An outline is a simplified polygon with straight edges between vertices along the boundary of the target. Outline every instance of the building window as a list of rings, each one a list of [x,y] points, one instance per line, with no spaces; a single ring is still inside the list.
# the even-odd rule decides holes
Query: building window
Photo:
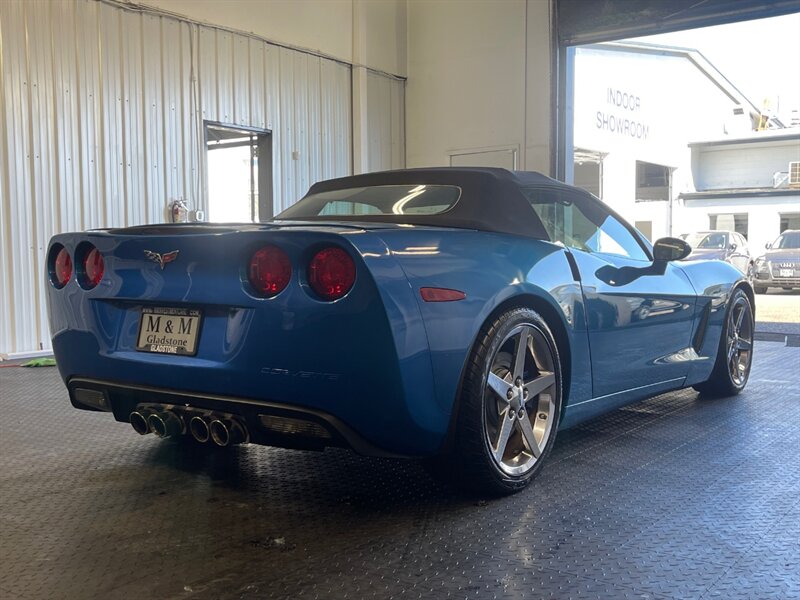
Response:
[[[786,230],[800,230],[800,213],[780,213],[780,233],[782,233]]]
[[[591,162],[577,163],[574,164],[574,185],[587,191],[600,199],[602,195],[601,188],[601,180],[602,174],[601,167],[601,163],[597,162]]]
[[[607,153],[604,153],[582,148],[576,148],[574,152],[573,177],[573,185],[581,188],[601,199],[603,198],[603,160]]]
[[[635,221],[635,228],[641,233],[650,241],[652,242],[652,221]]]
[[[665,201],[670,199],[671,179],[671,171],[670,167],[636,160],[636,190],[635,195],[636,201],[656,201],[661,200]]]
[[[709,221],[710,229],[716,231],[734,231],[740,234],[746,239],[748,238],[748,213],[738,214],[729,214],[715,214],[709,215]]]

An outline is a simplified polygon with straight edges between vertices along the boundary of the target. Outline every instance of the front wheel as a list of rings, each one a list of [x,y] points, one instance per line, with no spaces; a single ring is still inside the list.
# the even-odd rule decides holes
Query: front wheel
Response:
[[[744,388],[748,380],[752,362],[753,346],[754,322],[752,307],[749,298],[742,289],[736,289],[733,294],[728,307],[715,363],[711,376],[706,382],[692,387],[702,394],[716,396],[729,396],[739,394]]]
[[[462,387],[453,450],[439,461],[440,471],[446,468],[457,485],[485,494],[509,494],[523,489],[539,471],[555,440],[562,403],[562,386],[560,360],[554,337],[543,318],[531,309],[518,308],[507,311],[483,327],[469,359]]]
[[[755,267],[754,263],[749,263],[746,272],[746,277],[748,282],[752,285],[755,279]]]

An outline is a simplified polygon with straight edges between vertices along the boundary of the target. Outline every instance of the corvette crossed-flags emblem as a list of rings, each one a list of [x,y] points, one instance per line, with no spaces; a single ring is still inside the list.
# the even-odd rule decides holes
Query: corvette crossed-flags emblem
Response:
[[[162,254],[157,253],[149,250],[144,250],[145,256],[150,260],[155,262],[159,264],[161,269],[164,269],[165,265],[176,260],[179,253],[179,251],[177,250]]]

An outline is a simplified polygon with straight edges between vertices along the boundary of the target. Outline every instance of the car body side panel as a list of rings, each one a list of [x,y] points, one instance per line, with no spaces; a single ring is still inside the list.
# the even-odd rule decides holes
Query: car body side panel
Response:
[[[506,301],[524,303],[533,296],[547,303],[558,317],[568,339],[569,350],[562,349],[562,355],[570,357],[570,391],[565,403],[578,402],[591,396],[591,365],[585,327],[585,318],[580,283],[573,278],[564,248],[547,242],[514,236],[463,231],[452,231],[444,235],[432,231],[409,236],[396,232],[384,232],[382,236],[404,270],[419,303],[427,332],[438,400],[443,406],[452,406],[471,350],[482,326],[497,308]],[[459,290],[467,293],[464,300],[449,302],[423,302],[418,294],[421,287],[436,287]]]
[[[728,263],[716,260],[704,261],[694,261],[677,263],[693,285],[698,297],[698,315],[707,310],[708,316],[705,331],[702,335],[702,346],[696,351],[700,359],[692,362],[684,385],[690,386],[707,380],[712,371],[720,341],[726,312],[732,292],[737,286],[752,292],[752,289],[740,271]],[[694,341],[697,335],[697,328],[702,325],[702,318],[697,318],[692,335]],[[757,307],[753,306],[754,315]]]
[[[589,342],[593,358],[593,397],[601,397],[668,381],[679,387],[688,372],[688,361],[692,357],[685,351],[690,347],[693,324],[696,317],[696,293],[687,276],[673,263],[655,263],[629,259],[615,255],[574,250],[573,254],[580,270],[588,315]]]

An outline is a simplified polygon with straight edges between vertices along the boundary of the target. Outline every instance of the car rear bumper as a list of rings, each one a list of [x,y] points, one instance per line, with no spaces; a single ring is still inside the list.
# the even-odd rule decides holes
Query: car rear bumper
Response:
[[[327,416],[323,419],[337,434],[324,445],[348,445],[365,454],[420,456],[435,454],[443,444],[449,420],[423,393],[416,394],[403,383],[404,370],[414,373],[431,360],[424,352],[400,362],[391,351],[391,340],[380,339],[365,345],[362,336],[352,335],[324,353],[319,350],[331,336],[321,336],[315,347],[309,347],[305,361],[300,350],[292,351],[284,344],[285,362],[274,364],[263,341],[267,336],[248,336],[248,341],[262,346],[239,352],[224,361],[214,361],[201,357],[167,355],[101,348],[99,336],[93,332],[66,329],[53,336],[53,347],[60,373],[76,406],[92,408],[74,398],[74,382],[84,380],[104,382],[110,409],[119,421],[128,422],[130,413],[139,403],[188,405],[239,415],[238,405],[283,407],[299,414]],[[263,439],[254,434],[252,441],[269,445],[286,445],[285,440]],[[262,413],[248,413],[244,410],[248,425]],[[358,443],[350,430],[367,443]],[[320,357],[331,356],[331,361],[323,363]],[[352,365],[348,368],[343,363],[348,357]],[[262,429],[256,422],[253,431]]]
[[[75,277],[62,287],[47,285],[50,329],[58,367],[66,384],[77,378],[184,393],[192,396],[243,399],[331,415],[387,454],[428,455],[438,451],[447,433],[455,393],[437,398],[428,343],[415,293],[398,264],[377,234],[361,232],[353,238],[328,230],[301,229],[184,235],[113,233],[62,234],[53,239],[76,257],[80,244],[91,243],[106,256],[106,272],[99,285],[87,290]],[[356,266],[356,283],[345,297],[327,302],[309,292],[305,274],[310,252],[326,243],[346,250]],[[278,245],[290,256],[293,266],[291,283],[275,297],[259,297],[249,291],[246,267],[253,250],[266,244]],[[187,352],[172,352],[173,343],[141,334],[163,310],[195,313],[198,319],[154,330],[187,345]],[[149,249],[179,251],[181,259],[163,269],[144,257]],[[183,340],[173,335],[195,333]]]
[[[310,450],[321,450],[329,446],[350,448],[361,454],[371,456],[406,458],[413,456],[405,453],[396,453],[376,446],[339,418],[323,411],[280,403],[143,386],[76,377],[67,382],[71,403],[78,409],[111,412],[117,421],[130,422],[130,414],[144,405],[176,406],[182,410],[197,411],[212,411],[233,415],[246,424],[250,442],[263,445]]]

